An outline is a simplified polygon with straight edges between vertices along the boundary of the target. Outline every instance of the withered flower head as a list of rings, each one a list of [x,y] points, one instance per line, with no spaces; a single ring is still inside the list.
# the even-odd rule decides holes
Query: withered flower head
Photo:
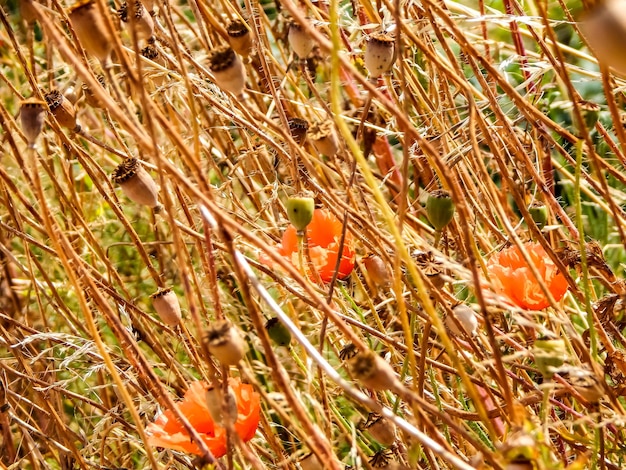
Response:
[[[309,126],[308,122],[302,118],[293,118],[289,119],[288,123],[290,132],[293,138],[297,144],[301,144],[304,140],[308,130]]]
[[[390,70],[395,58],[395,39],[389,34],[382,32],[378,32],[372,34],[367,40],[364,56],[364,60],[365,66],[373,78],[376,78]]]
[[[308,132],[309,138],[316,150],[321,154],[331,157],[335,155],[339,149],[339,145],[336,133],[333,124],[331,120],[327,120],[313,125]]]
[[[250,55],[253,46],[250,31],[246,23],[238,19],[234,19],[227,26],[227,31],[229,43],[234,51],[244,57],[246,57]]]
[[[245,85],[246,74],[242,61],[232,48],[228,46],[220,46],[210,52],[209,57],[209,67],[215,78],[217,85],[224,90],[232,93],[236,96],[240,96],[243,92]]]
[[[80,0],[69,9],[69,17],[72,27],[85,51],[90,54],[95,56],[100,62],[104,64],[108,62],[109,55],[112,49],[112,39],[107,28],[104,20],[96,4],[95,0]]]
[[[311,36],[299,23],[292,21],[289,26],[288,40],[291,47],[299,59],[306,59],[311,52],[315,44],[314,40]]]
[[[150,296],[152,300],[153,307],[163,322],[169,326],[175,326],[179,324],[182,318],[180,305],[177,297],[171,288],[160,289]]]
[[[50,111],[60,125],[77,132],[80,128],[76,121],[76,112],[72,103],[57,89],[53,89],[45,95],[45,99],[48,105]]]
[[[246,344],[238,331],[229,320],[220,320],[214,322],[208,327],[206,335],[206,340],[209,351],[213,355],[218,359],[220,363],[226,366],[237,365],[244,356],[246,349]]]
[[[20,111],[20,119],[22,130],[26,138],[29,148],[34,148],[38,137],[42,131],[45,120],[46,106],[46,102],[33,97],[31,97],[21,102]]]
[[[126,158],[114,171],[112,178],[113,182],[120,185],[125,195],[135,203],[148,206],[156,209],[159,207],[158,198],[158,187],[156,183],[144,168],[139,160],[135,158]]]
[[[151,16],[144,7],[141,1],[136,1],[133,3],[136,32],[138,39],[149,39],[153,36],[154,30],[154,24]],[[119,17],[122,22],[126,23],[130,22],[129,14],[130,10],[128,3],[124,2],[117,12]]]

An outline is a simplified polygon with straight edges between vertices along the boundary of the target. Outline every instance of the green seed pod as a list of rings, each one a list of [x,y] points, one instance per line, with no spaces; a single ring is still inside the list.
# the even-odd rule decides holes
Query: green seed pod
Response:
[[[312,220],[315,208],[314,199],[309,197],[298,197],[294,198],[289,198],[286,202],[286,208],[288,217],[292,225],[300,232],[305,230]]]
[[[444,190],[434,190],[429,196],[426,203],[426,210],[428,218],[432,225],[437,230],[441,230],[447,226],[450,223],[454,216],[455,210],[455,206],[449,193]]]
[[[533,352],[536,365],[544,377],[552,377],[556,369],[562,366],[565,360],[566,352],[565,342],[561,339],[541,339],[535,341]]]
[[[292,337],[290,331],[280,322],[278,318],[274,317],[267,321],[265,325],[265,329],[267,330],[270,337],[277,345],[282,346],[287,346],[291,343]]]
[[[532,218],[535,222],[539,229],[543,229],[547,222],[548,218],[548,209],[543,202],[535,201],[528,209],[529,212]]]

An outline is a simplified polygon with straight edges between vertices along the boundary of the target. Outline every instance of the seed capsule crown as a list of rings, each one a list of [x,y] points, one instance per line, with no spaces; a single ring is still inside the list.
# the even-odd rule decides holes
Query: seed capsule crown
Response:
[[[227,34],[231,37],[236,37],[236,38],[245,36],[245,35],[249,34],[249,30],[245,23],[238,19],[235,19],[228,24],[227,29]]]
[[[113,171],[112,179],[115,183],[120,184],[128,181],[138,173],[141,164],[137,158],[127,158]]]
[[[215,72],[219,72],[227,69],[233,65],[237,59],[237,56],[235,52],[231,47],[227,46],[220,46],[210,52],[209,61],[211,71]]]

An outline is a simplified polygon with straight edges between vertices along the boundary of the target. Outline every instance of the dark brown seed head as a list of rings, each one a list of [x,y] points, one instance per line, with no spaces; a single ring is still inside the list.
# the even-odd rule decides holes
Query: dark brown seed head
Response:
[[[294,140],[299,144],[303,142],[309,127],[309,125],[307,121],[303,119],[299,118],[291,118],[288,122],[290,132]]]
[[[150,45],[149,45],[144,48],[141,51],[142,56],[150,60],[155,61],[160,55],[158,51],[154,46]]]

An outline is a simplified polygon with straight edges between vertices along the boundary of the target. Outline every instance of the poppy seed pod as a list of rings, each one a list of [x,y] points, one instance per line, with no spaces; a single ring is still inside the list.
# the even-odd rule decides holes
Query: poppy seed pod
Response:
[[[332,121],[328,120],[323,122],[314,124],[309,131],[309,138],[315,148],[319,153],[329,157],[335,156],[339,148],[339,145],[336,133],[335,133]]]
[[[528,209],[530,215],[533,220],[536,224],[539,229],[543,229],[547,222],[548,218],[548,210],[546,206],[543,202],[539,201],[535,201]]]
[[[623,47],[623,42],[626,35],[626,0],[609,0],[595,5],[588,13],[584,15],[579,25],[582,33],[600,62],[613,68],[622,75],[626,75],[626,53]]]
[[[143,39],[148,40],[153,36],[154,30],[154,25],[153,20],[140,1],[135,1],[133,5],[134,7],[134,16],[135,22],[134,22],[137,39]],[[117,12],[121,21],[128,24],[130,20],[129,16],[130,10],[128,3],[124,2]]]
[[[206,403],[212,420],[219,426],[224,427],[225,422],[227,422],[231,425],[235,423],[237,419],[237,408],[236,397],[233,390],[229,385],[228,389],[228,393],[225,398],[221,386],[209,385],[206,391]],[[223,412],[224,398],[226,401],[226,406],[227,414],[225,417]]]
[[[32,97],[21,102],[20,109],[20,119],[22,130],[27,140],[28,148],[33,149],[35,146],[36,140],[42,131],[45,120],[46,106],[46,102]]]
[[[468,336],[473,337],[476,333],[478,323],[475,312],[471,308],[464,304],[459,304],[452,309],[452,313]],[[451,332],[457,336],[464,336],[451,316],[446,316],[445,321],[445,325]]]
[[[383,358],[371,351],[366,351],[358,354],[349,361],[349,367],[353,376],[366,387],[378,391],[393,390],[399,390],[401,387],[393,369]]]
[[[166,63],[163,56],[159,52],[154,46],[149,45],[141,50],[141,55],[146,58],[166,68]],[[154,71],[157,73],[151,74],[151,79],[155,86],[160,87],[163,83],[165,79],[167,74],[160,71],[150,66],[146,66],[150,71]]]
[[[155,293],[151,295],[152,303],[155,310],[162,322],[169,326],[173,327],[179,324],[182,318],[180,305],[177,296],[170,287],[165,289],[160,289]]]
[[[19,8],[22,18],[25,22],[29,24],[33,24],[37,19],[37,14],[34,6],[33,5],[33,0],[19,0]]]
[[[310,453],[301,460],[299,462],[300,466],[302,470],[324,470],[325,466],[320,462],[318,458],[314,453]]]
[[[368,277],[374,286],[378,287],[387,287],[390,282],[390,274],[386,264],[381,257],[372,253],[364,257],[362,261]]]
[[[434,190],[428,197],[426,204],[426,210],[428,218],[434,228],[439,231],[446,227],[453,219],[455,211],[455,206],[449,193],[444,190]]]
[[[288,120],[289,129],[290,133],[294,140],[299,145],[303,143],[309,128],[309,124],[306,120],[299,118],[292,118]]]
[[[394,444],[396,437],[396,427],[391,421],[379,415],[371,414],[370,415],[364,429],[366,431],[378,442],[385,447],[389,447]]]
[[[211,354],[215,356],[222,365],[229,366],[237,365],[244,356],[246,349],[246,345],[238,330],[227,320],[219,320],[211,324],[208,328],[206,335],[207,346]]]
[[[96,96],[86,83],[83,83],[81,88],[87,104],[94,108],[102,108],[100,102]],[[97,80],[100,85],[104,88],[106,87],[105,79],[103,75],[97,75]]]
[[[45,96],[45,100],[51,113],[60,125],[69,129],[75,132],[79,132],[80,128],[76,121],[76,112],[73,104],[57,89],[49,91]]]
[[[158,186],[154,180],[143,167],[140,161],[135,158],[126,158],[114,171],[112,177],[113,182],[119,184],[126,196],[135,203],[155,208],[159,207],[158,198]]]
[[[242,95],[245,86],[246,74],[242,61],[232,48],[228,46],[220,46],[209,53],[209,67],[215,78],[216,84],[222,89],[231,93],[236,96]]]
[[[292,49],[299,59],[305,59],[311,52],[315,44],[314,40],[308,32],[302,28],[300,24],[294,21],[292,21],[289,26],[288,37],[288,41]]]
[[[390,70],[395,58],[395,39],[390,35],[383,32],[378,32],[371,35],[367,40],[364,55],[364,63],[372,78],[376,78]]]
[[[314,199],[309,197],[295,197],[287,199],[286,203],[286,208],[288,217],[291,223],[296,229],[299,232],[303,232],[312,220],[315,207]]]
[[[226,29],[228,36],[228,40],[231,47],[235,52],[244,57],[248,57],[252,51],[253,44],[249,28],[246,23],[238,19],[235,19],[228,24]]]
[[[277,318],[275,317],[270,319],[266,322],[265,327],[270,337],[277,345],[282,346],[287,346],[291,343],[292,337],[290,332],[285,325]]]
[[[95,0],[81,0],[69,9],[69,17],[72,27],[85,51],[89,54],[93,55],[103,64],[107,63],[112,49],[113,42],[103,18],[99,11]]]

